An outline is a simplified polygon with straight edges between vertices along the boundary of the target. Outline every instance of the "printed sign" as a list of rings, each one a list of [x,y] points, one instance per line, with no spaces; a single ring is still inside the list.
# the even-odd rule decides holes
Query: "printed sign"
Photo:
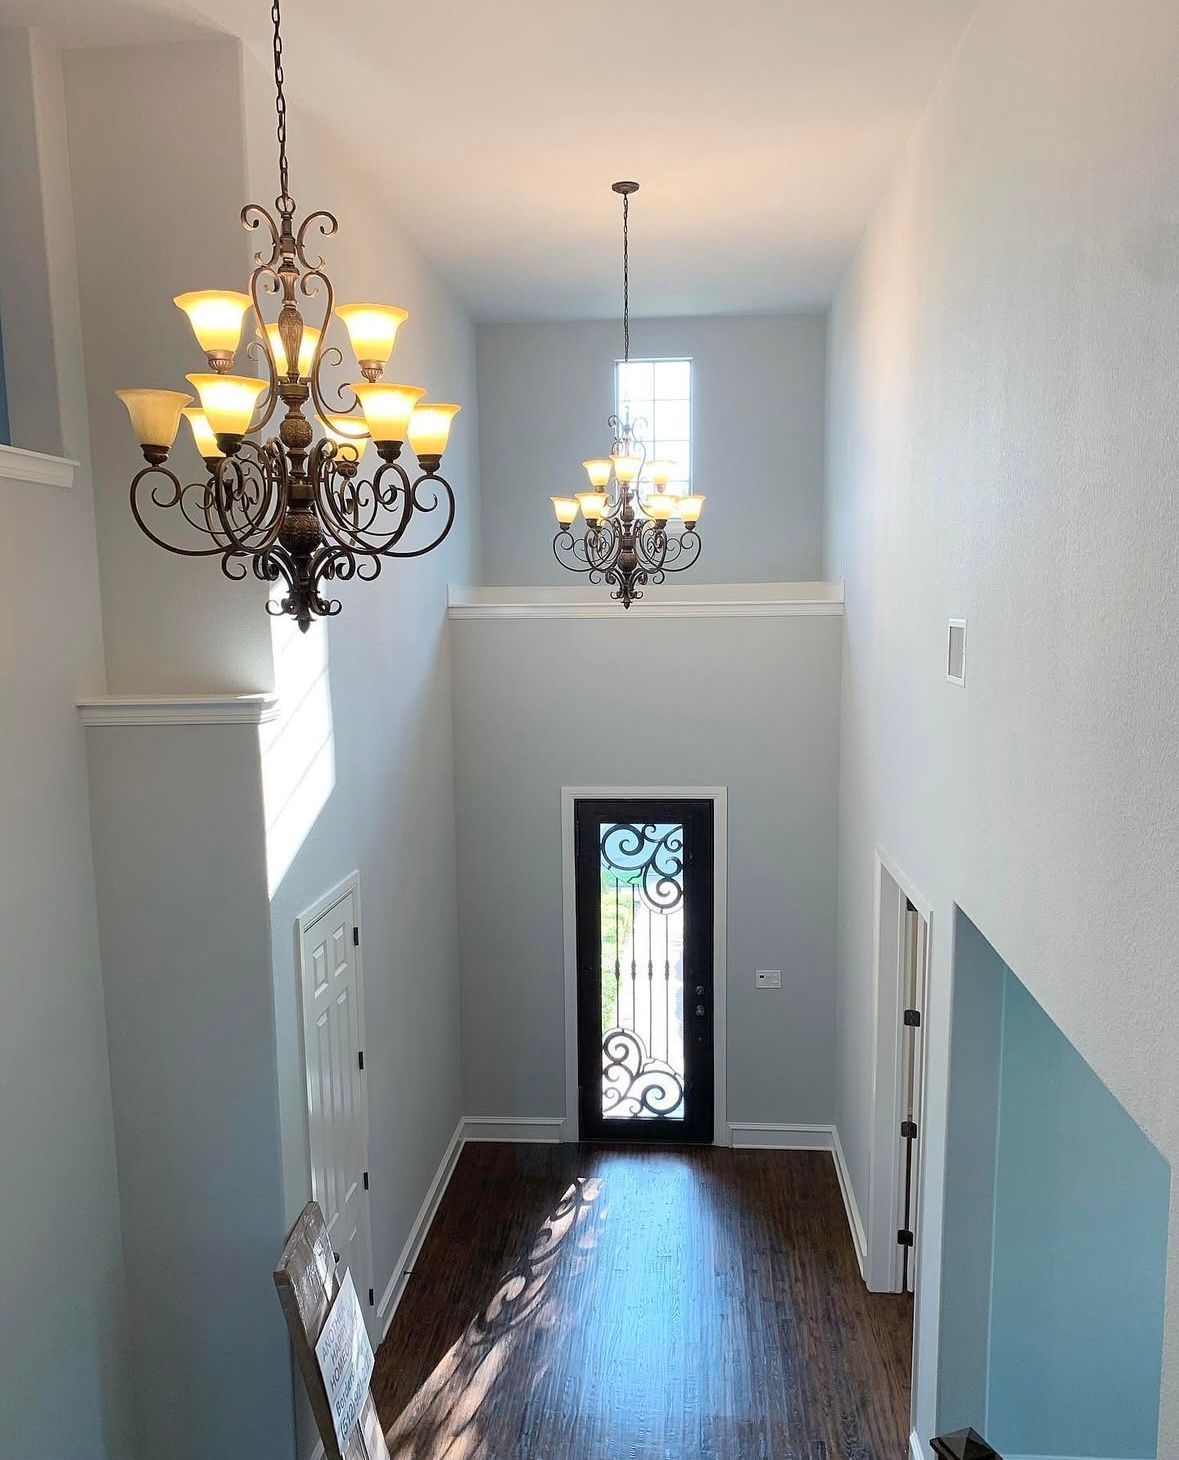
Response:
[[[346,1270],[339,1290],[321,1331],[315,1350],[330,1405],[338,1448],[343,1453],[360,1416],[374,1367],[374,1358],[350,1271]]]

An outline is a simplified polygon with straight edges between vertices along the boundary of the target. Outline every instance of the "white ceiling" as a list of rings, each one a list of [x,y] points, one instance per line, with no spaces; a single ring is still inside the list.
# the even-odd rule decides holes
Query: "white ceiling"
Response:
[[[335,109],[335,120],[404,212],[405,228],[455,285],[479,319],[607,317],[618,312],[620,289],[620,204],[608,185],[627,176],[643,184],[632,204],[632,305],[637,314],[743,312],[823,305],[832,292],[974,7],[975,0],[520,0],[346,0],[284,0],[287,87],[314,107]],[[242,34],[249,44],[267,45],[269,0],[0,0],[0,17],[42,27],[70,46],[177,38],[200,26]],[[298,168],[298,130],[291,128],[293,182]]]

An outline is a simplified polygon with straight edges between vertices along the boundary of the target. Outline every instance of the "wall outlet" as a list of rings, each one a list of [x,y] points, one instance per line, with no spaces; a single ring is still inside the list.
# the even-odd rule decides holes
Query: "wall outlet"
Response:
[[[782,970],[762,970],[755,970],[755,986],[759,989],[781,989]]]

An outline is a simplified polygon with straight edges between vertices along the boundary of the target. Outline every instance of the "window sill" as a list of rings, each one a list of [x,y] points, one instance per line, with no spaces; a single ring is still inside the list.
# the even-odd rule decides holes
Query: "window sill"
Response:
[[[73,485],[75,469],[80,464],[73,460],[8,445],[0,444],[0,479],[54,487],[69,488]]]

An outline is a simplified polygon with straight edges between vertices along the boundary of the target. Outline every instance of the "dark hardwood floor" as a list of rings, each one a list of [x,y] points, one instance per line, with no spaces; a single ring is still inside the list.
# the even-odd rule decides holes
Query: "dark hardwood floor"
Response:
[[[859,1276],[832,1161],[827,1154],[716,1149],[481,1144],[465,1148],[377,1361],[372,1387],[395,1460],[782,1460],[906,1460],[912,1308],[908,1298],[868,1294]]]

